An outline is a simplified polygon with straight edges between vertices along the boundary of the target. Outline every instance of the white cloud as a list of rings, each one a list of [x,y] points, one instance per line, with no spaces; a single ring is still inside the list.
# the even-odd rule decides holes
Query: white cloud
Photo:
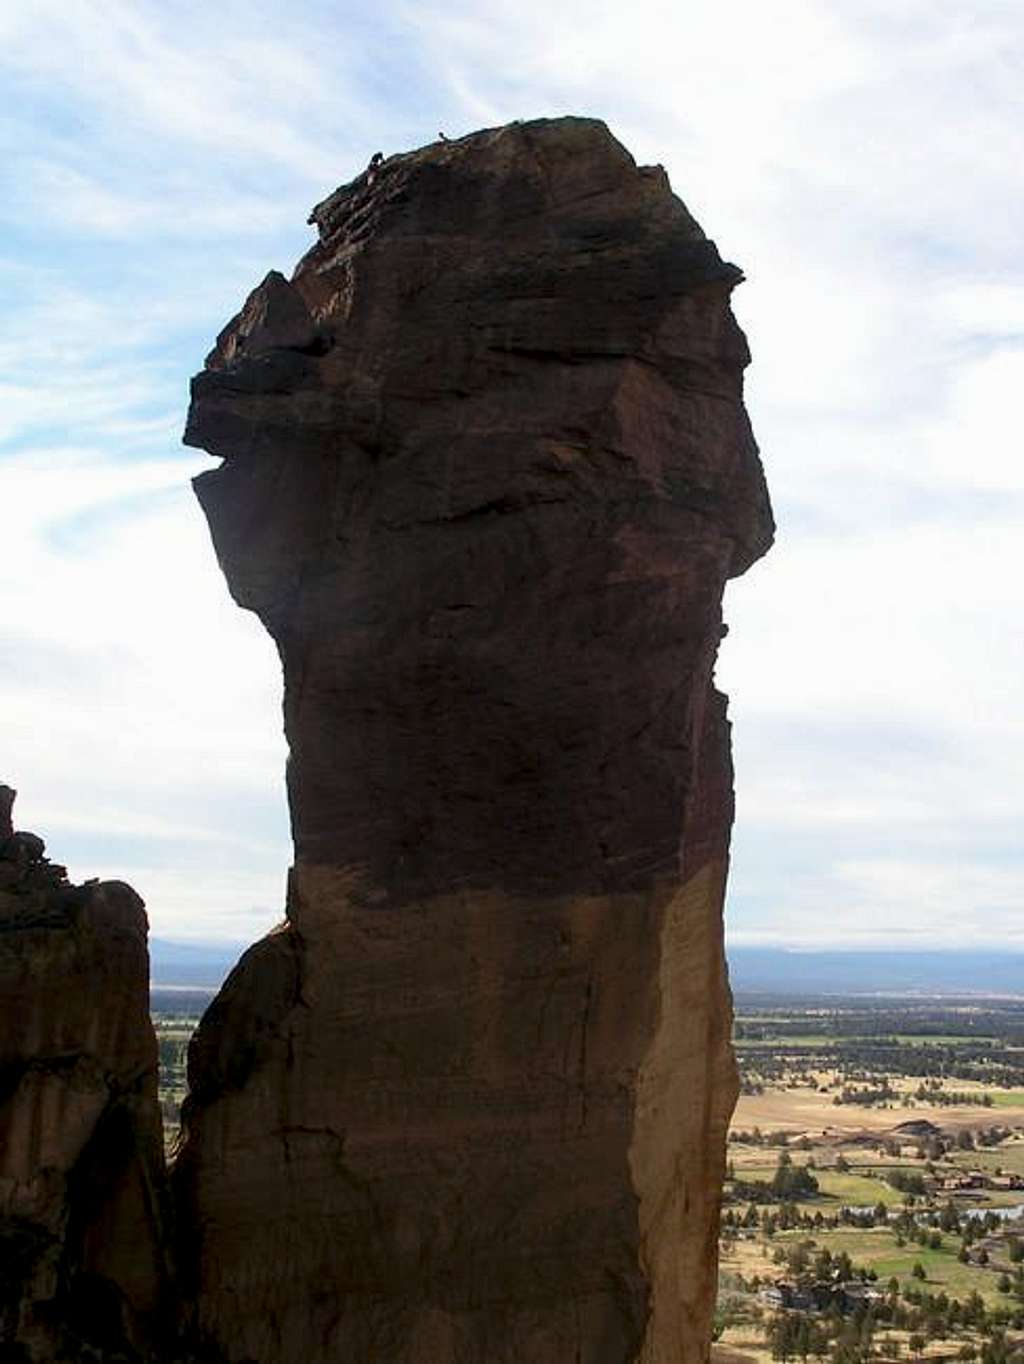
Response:
[[[276,872],[253,874],[237,861],[218,870],[201,865],[176,868],[138,866],[132,870],[133,884],[144,888],[150,931],[154,937],[233,944],[252,941],[256,936],[268,931],[284,918],[285,864]],[[160,913],[160,905],[174,905],[173,919]],[[125,879],[113,865],[108,871],[112,879]]]
[[[804,873],[792,883],[786,896],[775,905],[777,918],[766,914],[749,926],[733,927],[728,937],[734,946],[784,942],[788,946],[850,949],[899,948],[917,945],[940,949],[989,946],[1024,952],[1024,929],[1021,912],[1024,906],[1019,870],[936,862],[895,856],[839,861],[825,874]],[[968,933],[965,925],[977,925]]]
[[[281,879],[288,860],[282,790],[284,755],[277,656],[257,621],[230,603],[186,478],[210,462],[200,455],[128,463],[82,450],[29,454],[0,464],[0,534],[7,550],[0,562],[0,597],[5,603],[0,641],[0,706],[5,718],[5,779],[19,788],[18,823],[44,831],[56,859],[67,862],[74,876],[115,875],[132,880],[147,901],[154,932],[234,935],[268,925],[281,913]],[[126,838],[172,840],[180,870],[154,876],[146,863],[115,866],[103,854],[104,846],[120,849]],[[211,845],[233,869],[221,868],[209,885]],[[195,910],[205,892],[211,896],[206,919]]]

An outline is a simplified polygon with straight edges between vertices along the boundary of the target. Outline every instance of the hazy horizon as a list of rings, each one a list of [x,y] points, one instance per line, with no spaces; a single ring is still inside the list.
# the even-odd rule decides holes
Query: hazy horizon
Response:
[[[940,997],[1024,997],[1024,951],[887,949],[835,949],[765,946],[747,947],[733,943],[725,946],[731,986],[735,995],[775,994],[802,997],[833,995]],[[152,990],[160,991],[217,989],[249,944],[152,939],[150,943]]]

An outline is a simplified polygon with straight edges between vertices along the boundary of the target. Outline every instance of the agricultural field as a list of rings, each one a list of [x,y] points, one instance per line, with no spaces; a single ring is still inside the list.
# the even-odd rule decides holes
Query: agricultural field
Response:
[[[858,1000],[737,1002],[735,1042],[742,1086],[730,1133],[720,1256],[720,1288],[713,1357],[717,1364],[750,1364],[810,1357],[845,1364],[874,1360],[948,1360],[1024,1364],[1024,1001]]]

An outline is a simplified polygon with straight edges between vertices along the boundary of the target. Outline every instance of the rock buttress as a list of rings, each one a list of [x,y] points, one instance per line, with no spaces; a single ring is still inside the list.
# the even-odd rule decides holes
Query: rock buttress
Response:
[[[123,882],[90,882],[76,888],[46,856],[43,840],[11,828],[12,789],[0,786],[0,1356],[28,1364],[160,1358],[174,1331],[168,1316],[168,1275],[164,1252],[166,1201],[161,1119],[157,1099],[157,1043],[149,1015],[147,925],[142,900]]]
[[[224,459],[195,482],[232,595],[263,619],[283,658],[294,854],[286,924],[244,957],[194,1039],[178,1190],[194,1326],[229,1361],[509,1364],[670,1364],[707,1355],[726,1124],[736,1095],[720,923],[733,799],[725,703],[712,686],[724,583],[763,553],[772,538],[767,494],[741,395],[748,348],[728,304],[740,271],[723,262],[656,167],[638,167],[599,121],[562,119],[512,125],[384,160],[313,210],[320,238],[289,280],[271,272],[225,330],[195,383],[186,440]]]

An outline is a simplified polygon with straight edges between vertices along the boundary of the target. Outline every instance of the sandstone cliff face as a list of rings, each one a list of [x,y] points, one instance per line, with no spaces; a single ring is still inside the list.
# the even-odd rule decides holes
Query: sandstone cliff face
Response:
[[[263,619],[282,655],[295,859],[285,925],[246,954],[202,1024],[190,1054],[191,1095],[177,1180],[190,1312],[204,1343],[232,1361],[676,1364],[706,1355],[725,1132],[735,1093],[720,921],[732,808],[728,723],[710,678],[720,636],[722,587],[770,544],[768,499],[740,391],[748,349],[727,302],[740,271],[723,262],[656,167],[639,168],[598,121],[566,119],[517,124],[387,159],[313,210],[320,238],[289,281],[271,272],[220,337],[195,385],[186,439],[225,460],[195,482],[233,596]]]
[[[41,838],[11,828],[12,789],[0,786],[0,1335],[2,1358],[42,1364],[89,1359],[136,1360],[167,1344],[163,1150],[157,1095],[157,1045],[149,1017],[147,927],[142,901],[119,881],[70,886],[62,868],[47,861]]]

